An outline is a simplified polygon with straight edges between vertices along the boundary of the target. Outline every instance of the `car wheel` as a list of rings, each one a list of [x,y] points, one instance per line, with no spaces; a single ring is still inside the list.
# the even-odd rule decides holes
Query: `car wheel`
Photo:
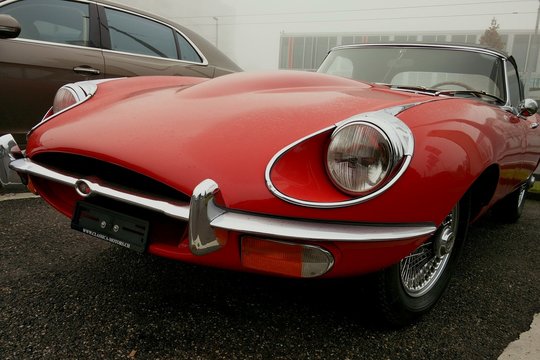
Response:
[[[382,271],[377,274],[378,300],[382,314],[390,325],[401,326],[408,324],[431,309],[443,294],[449,282],[467,233],[469,217],[469,206],[465,201],[461,201],[451,211],[438,229],[435,235],[398,263]]]
[[[527,192],[527,183],[523,184],[516,190],[507,196],[498,203],[493,207],[493,215],[500,221],[507,223],[514,223],[521,217],[525,203],[526,196]]]

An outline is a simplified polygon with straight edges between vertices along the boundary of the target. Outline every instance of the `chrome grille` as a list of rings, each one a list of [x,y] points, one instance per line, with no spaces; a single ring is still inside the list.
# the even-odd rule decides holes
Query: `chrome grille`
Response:
[[[140,194],[147,195],[153,197],[170,199],[189,203],[190,197],[178,191],[171,187],[139,173],[120,166],[88,157],[78,155],[52,152],[37,155],[32,158],[33,161],[52,170],[58,171],[64,174],[79,178],[94,179],[98,180],[102,184]]]

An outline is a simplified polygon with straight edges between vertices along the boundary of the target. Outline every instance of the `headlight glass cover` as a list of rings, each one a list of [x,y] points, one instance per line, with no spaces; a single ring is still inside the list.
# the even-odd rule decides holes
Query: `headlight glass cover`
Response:
[[[59,88],[56,94],[54,99],[52,108],[53,114],[59,113],[61,111],[75,104],[79,101],[78,97],[74,90],[66,86]]]
[[[364,122],[351,122],[335,130],[331,138],[327,153],[326,166],[330,178],[337,187],[344,192],[353,195],[362,195],[367,194],[381,187],[392,171],[396,160],[392,145],[387,135],[379,128],[372,124]]]
[[[366,202],[382,194],[395,184],[406,172],[412,160],[414,149],[414,135],[410,127],[396,116],[419,103],[412,103],[370,112],[360,113],[313,133],[290,144],[275,154],[267,166],[265,176],[267,187],[275,196],[287,202],[305,207],[320,208],[336,208],[350,206]]]

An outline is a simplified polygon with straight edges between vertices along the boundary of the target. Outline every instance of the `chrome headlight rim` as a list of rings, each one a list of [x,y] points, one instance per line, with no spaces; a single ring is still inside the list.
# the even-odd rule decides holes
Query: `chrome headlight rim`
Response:
[[[95,93],[96,87],[91,89],[88,87],[86,87],[87,92],[82,86],[75,84],[67,84],[58,89],[55,95],[53,102],[52,112],[51,116],[59,114],[70,109],[86,100]],[[57,99],[58,97],[63,91],[68,92],[73,97],[74,101],[71,105],[65,106],[59,109],[55,110]]]
[[[402,121],[397,116],[400,112],[418,104],[414,103],[406,106],[384,109],[373,112],[359,114],[302,138],[297,141],[290,144],[275,154],[266,167],[265,176],[267,188],[278,198],[292,204],[312,208],[326,209],[347,207],[366,202],[382,194],[398,181],[400,177],[404,174],[412,160],[414,149],[414,137],[412,132],[408,126]],[[296,198],[283,193],[273,184],[271,177],[272,168],[281,158],[285,154],[300,144],[322,133],[329,131],[333,133],[338,129],[352,122],[363,122],[371,124],[377,127],[383,131],[389,139],[394,151],[395,157],[401,157],[400,161],[396,161],[392,170],[386,178],[386,182],[372,192],[364,195],[353,195],[347,194],[351,199],[339,201],[331,202],[309,201]]]
[[[402,147],[396,145],[382,129],[373,122],[362,120],[352,120],[342,123],[336,127],[331,136],[329,145],[326,151],[326,159],[325,166],[328,176],[336,188],[346,194],[354,197],[365,196],[375,191],[383,186],[388,178],[392,176],[393,170],[403,157]],[[340,179],[338,174],[336,173],[337,169],[331,163],[336,157],[333,146],[340,136],[348,136],[342,134],[353,128],[362,128],[374,131],[379,140],[378,145],[382,145],[381,147],[382,153],[386,149],[387,156],[385,170],[381,170],[382,176],[380,176],[370,188],[363,190],[357,190],[345,184],[347,179]],[[358,166],[358,161],[353,164]],[[370,180],[365,179],[364,183]],[[375,160],[381,160],[380,157]]]
[[[59,88],[55,95],[55,99],[59,91],[64,90],[68,91],[75,99],[75,103],[56,112],[53,112],[53,107],[50,108],[41,121],[31,128],[27,135],[27,136],[40,126],[59,115],[85,102],[93,96],[94,96],[97,91],[99,83],[102,83],[114,80],[120,79],[122,78],[109,78],[105,79],[83,81],[66,84]]]
[[[55,112],[54,111],[54,104],[48,111],[40,122],[30,129],[29,134],[33,132],[37,128],[53,118],[83,103],[93,96],[97,90],[97,84],[92,82],[83,82],[79,83],[73,83],[64,85],[58,89],[55,95],[55,101],[58,94],[62,91],[66,91],[70,93],[76,101],[74,103]]]

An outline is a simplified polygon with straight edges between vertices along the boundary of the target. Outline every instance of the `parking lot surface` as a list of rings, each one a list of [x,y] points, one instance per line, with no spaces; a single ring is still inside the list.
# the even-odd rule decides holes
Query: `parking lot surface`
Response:
[[[38,198],[0,201],[0,359],[63,358],[94,359],[98,358],[137,359],[496,359],[507,345],[528,329],[535,313],[540,312],[540,201],[528,201],[520,223],[512,225],[499,224],[488,216],[473,226],[456,274],[446,294],[430,314],[417,323],[402,329],[393,329],[382,326],[373,310],[369,279],[298,281],[203,268],[140,254],[71,231],[68,219],[58,214]]]

